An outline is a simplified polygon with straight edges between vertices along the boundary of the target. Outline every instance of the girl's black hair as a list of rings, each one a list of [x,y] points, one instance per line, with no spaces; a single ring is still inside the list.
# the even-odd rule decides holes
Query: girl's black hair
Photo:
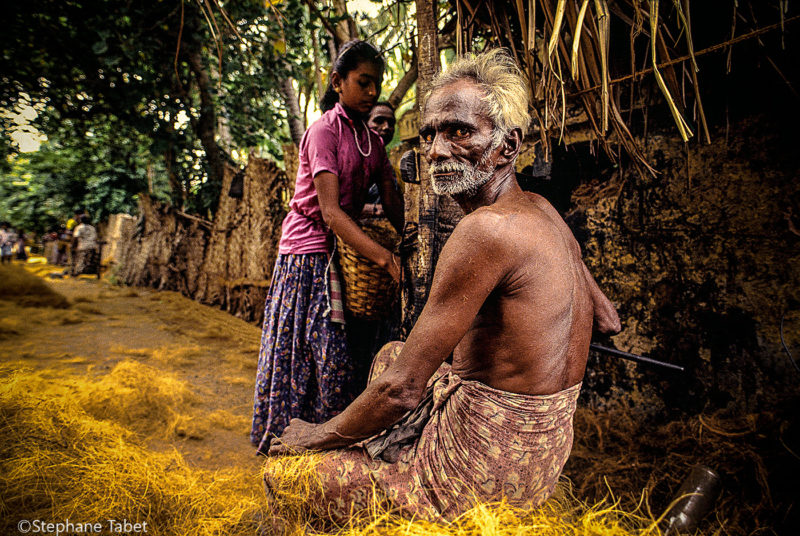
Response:
[[[374,46],[367,42],[362,40],[352,40],[342,45],[331,72],[337,72],[343,80],[347,75],[351,71],[357,68],[360,63],[365,62],[370,62],[379,67],[382,74],[385,67],[385,63],[381,54]],[[335,91],[332,85],[331,80],[332,76],[329,76],[328,86],[320,104],[321,111],[325,112],[333,108],[339,99],[339,95]]]

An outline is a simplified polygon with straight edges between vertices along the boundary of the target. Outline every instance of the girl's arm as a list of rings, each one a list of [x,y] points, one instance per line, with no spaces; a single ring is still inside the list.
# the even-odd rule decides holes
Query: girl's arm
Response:
[[[339,183],[337,175],[324,171],[316,175],[314,182],[322,214],[323,219],[328,226],[338,237],[351,246],[362,255],[389,272],[397,282],[400,277],[400,261],[394,254],[367,236],[350,216],[342,210],[339,204]]]

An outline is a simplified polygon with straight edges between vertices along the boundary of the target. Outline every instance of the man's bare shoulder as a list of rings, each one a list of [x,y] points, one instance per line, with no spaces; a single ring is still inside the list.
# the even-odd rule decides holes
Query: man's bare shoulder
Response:
[[[505,196],[491,205],[479,208],[463,218],[455,228],[462,237],[481,238],[487,245],[508,246],[518,248],[523,245],[526,249],[536,247],[550,247],[554,240],[559,241],[560,232],[556,221],[543,204],[524,192],[520,195]],[[546,205],[547,200],[541,199]]]
[[[452,259],[468,259],[470,265],[479,270],[490,270],[501,279],[516,281],[521,274],[528,278],[535,274],[539,277],[565,266],[571,257],[568,247],[551,218],[523,194],[512,199],[507,198],[487,206],[479,208],[465,216],[455,228],[442,252],[443,257],[448,261]]]

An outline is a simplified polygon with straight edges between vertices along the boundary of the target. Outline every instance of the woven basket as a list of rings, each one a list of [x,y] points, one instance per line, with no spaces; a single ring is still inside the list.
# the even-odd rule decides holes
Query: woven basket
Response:
[[[376,319],[386,316],[397,295],[398,285],[387,271],[358,253],[342,240],[338,241],[339,260],[344,286],[344,300],[346,309],[357,318],[368,319]],[[386,218],[370,218],[359,221],[360,225],[365,234],[384,247],[393,252],[400,238]]]

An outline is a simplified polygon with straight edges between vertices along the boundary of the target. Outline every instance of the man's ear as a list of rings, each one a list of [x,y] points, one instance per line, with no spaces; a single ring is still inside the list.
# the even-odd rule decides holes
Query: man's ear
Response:
[[[515,160],[517,157],[521,149],[522,139],[522,134],[520,128],[514,128],[506,135],[500,147],[501,151],[497,163],[499,165],[504,165]]]

